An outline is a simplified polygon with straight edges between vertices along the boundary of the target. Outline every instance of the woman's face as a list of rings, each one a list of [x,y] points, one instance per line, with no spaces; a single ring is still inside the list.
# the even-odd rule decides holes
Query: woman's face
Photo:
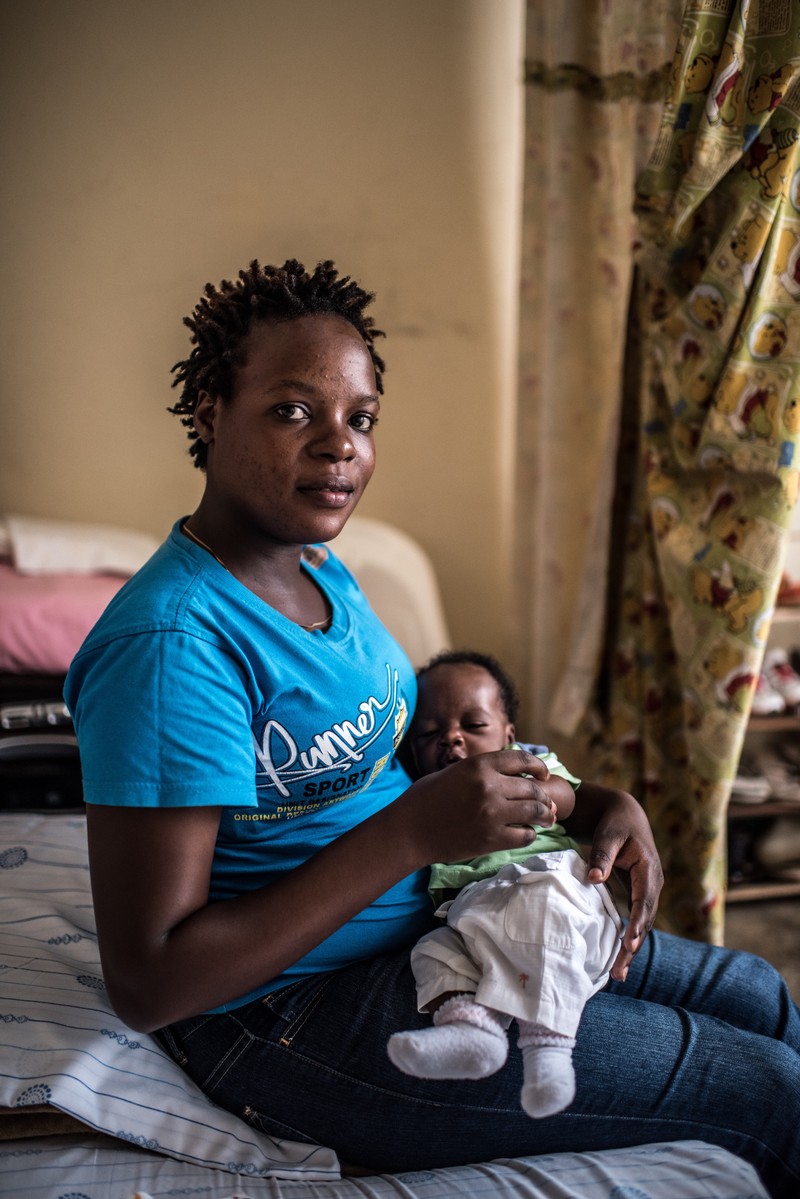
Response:
[[[301,545],[335,538],[355,508],[373,472],[375,461],[374,428],[380,406],[374,369],[368,348],[355,328],[341,316],[330,314],[255,324],[248,336],[244,364],[235,371],[232,397],[225,401],[202,392],[195,415],[195,427],[208,448],[204,509],[213,509],[214,519],[238,537],[255,538],[265,550],[271,544]]]

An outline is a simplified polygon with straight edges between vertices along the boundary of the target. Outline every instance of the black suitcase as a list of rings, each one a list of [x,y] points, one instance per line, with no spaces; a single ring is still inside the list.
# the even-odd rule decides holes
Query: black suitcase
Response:
[[[0,810],[26,811],[83,810],[83,798],[77,741],[69,714],[62,698],[63,677],[43,675],[1,675],[0,680]]]

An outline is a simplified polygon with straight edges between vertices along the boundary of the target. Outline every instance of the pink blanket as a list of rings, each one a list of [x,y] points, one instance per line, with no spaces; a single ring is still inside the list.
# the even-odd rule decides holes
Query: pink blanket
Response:
[[[10,564],[0,563],[0,671],[16,673],[64,673],[84,639],[112,597],[126,581],[123,577],[100,574],[53,574],[32,576],[20,574]]]

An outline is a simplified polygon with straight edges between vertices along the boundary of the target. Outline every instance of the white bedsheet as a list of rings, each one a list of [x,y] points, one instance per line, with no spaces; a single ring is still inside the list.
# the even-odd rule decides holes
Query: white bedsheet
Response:
[[[226,1174],[123,1147],[81,1144],[66,1136],[0,1144],[0,1193],[14,1199],[161,1199],[193,1196],[197,1199],[768,1199],[751,1166],[723,1150],[699,1141],[653,1145],[596,1153],[569,1153],[493,1162],[480,1165],[328,1181],[262,1179]]]

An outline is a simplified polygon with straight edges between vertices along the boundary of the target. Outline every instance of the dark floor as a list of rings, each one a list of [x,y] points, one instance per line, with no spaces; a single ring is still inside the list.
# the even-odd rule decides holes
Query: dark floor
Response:
[[[726,910],[726,927],[725,942],[728,947],[748,950],[765,958],[783,974],[796,1002],[800,1004],[800,897],[778,900],[763,900],[729,904]]]

